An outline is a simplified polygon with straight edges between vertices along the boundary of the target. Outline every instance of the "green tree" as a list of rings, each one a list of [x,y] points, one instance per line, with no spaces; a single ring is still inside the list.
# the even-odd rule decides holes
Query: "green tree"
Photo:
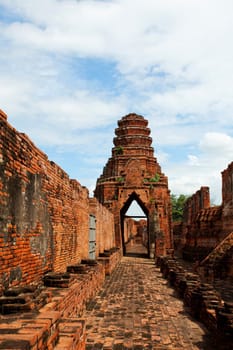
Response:
[[[178,196],[173,194],[171,195],[172,207],[172,217],[173,221],[181,221],[183,218],[183,211],[186,200],[190,197],[187,195],[182,194]]]

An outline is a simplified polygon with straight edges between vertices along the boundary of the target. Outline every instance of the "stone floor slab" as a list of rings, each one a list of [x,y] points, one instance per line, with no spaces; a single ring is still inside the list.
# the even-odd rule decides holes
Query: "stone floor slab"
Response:
[[[174,291],[168,284],[167,280],[163,279],[161,273],[152,260],[148,259],[131,257],[124,257],[111,276],[106,279],[104,287],[96,297],[89,304],[85,313],[87,333],[87,350],[105,349],[122,350],[132,349],[133,350],[149,349],[174,350],[211,350],[218,349],[225,350],[225,347],[216,347],[216,343],[212,336],[203,325],[199,323],[191,317],[185,308],[182,300],[178,299]]]

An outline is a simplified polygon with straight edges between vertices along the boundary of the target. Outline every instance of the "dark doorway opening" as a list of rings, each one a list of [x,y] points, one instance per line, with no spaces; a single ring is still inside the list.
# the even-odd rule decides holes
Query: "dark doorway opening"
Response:
[[[148,210],[137,194],[133,192],[125,203],[120,212],[121,224],[122,243],[124,256],[141,257],[149,258],[149,252],[148,215]]]

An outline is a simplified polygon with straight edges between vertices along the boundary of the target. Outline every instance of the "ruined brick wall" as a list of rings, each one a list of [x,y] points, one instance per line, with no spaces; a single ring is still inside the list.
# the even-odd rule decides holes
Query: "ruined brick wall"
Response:
[[[90,214],[94,215],[96,219],[96,256],[99,256],[99,254],[104,252],[104,250],[108,250],[116,246],[115,241],[114,221],[114,217],[112,213],[105,207],[95,198],[90,198]]]
[[[137,233],[140,238],[141,236],[141,241],[144,246],[147,247],[148,243],[147,226],[147,220],[143,219],[140,219],[137,223]]]
[[[137,225],[136,221],[131,218],[126,218],[124,221],[124,239],[125,243],[126,243],[133,239],[134,235],[135,237],[137,233]]]
[[[108,160],[101,175],[97,180],[95,192],[95,197],[114,214],[116,241],[117,247],[125,249],[124,244],[124,227],[125,215],[131,203],[135,200],[144,213],[148,221],[148,255],[152,258],[155,256],[170,254],[173,248],[173,242],[171,222],[171,207],[170,192],[168,188],[168,179],[162,172],[159,164],[154,156],[154,150],[151,146],[152,140],[148,126],[148,121],[139,115],[133,113],[121,118],[118,122],[118,128],[115,129],[114,146],[112,149],[112,155]]]
[[[189,198],[187,200],[185,204],[184,211],[184,221],[187,226],[188,226],[192,225],[196,218],[196,216],[199,212],[200,210],[205,209],[210,207],[210,201],[209,188],[207,187],[201,187],[198,191]]]
[[[184,246],[183,253],[184,257],[191,260],[199,259],[207,255],[218,243],[220,239],[221,229],[221,207],[218,206],[214,207],[210,207],[209,187],[201,187],[198,191],[189,198],[186,203],[184,209],[184,217],[181,229],[182,230],[181,235],[180,244]],[[179,250],[182,247],[178,247]]]
[[[11,285],[25,284],[37,281],[47,270],[65,271],[68,264],[77,263],[82,258],[88,258],[89,203],[88,191],[75,180],[70,180],[67,174],[56,164],[48,160],[47,156],[37,148],[27,136],[15,130],[7,121],[7,117],[1,110],[0,115],[0,233],[0,283],[6,288]]]
[[[137,243],[144,244],[146,247],[148,242],[147,225],[147,220],[135,220],[132,218],[126,218],[124,221],[124,238],[126,243],[130,241],[132,244]]]
[[[185,243],[185,240],[183,243],[182,239],[185,239],[182,236],[182,221],[176,221],[174,222],[173,223],[173,231],[174,245],[174,249],[180,256],[180,252],[183,247]]]
[[[228,166],[222,173],[222,208],[223,206],[222,215],[222,236],[223,238],[229,233],[233,231],[233,162],[228,165]]]
[[[184,248],[184,256],[190,259],[192,259],[204,257],[224,239],[227,235],[233,231],[233,161],[222,173],[222,205],[211,207],[209,197],[209,191],[208,187],[203,187],[187,200],[184,210],[184,217],[180,234],[180,241]]]
[[[213,279],[218,278],[222,279],[233,278],[233,270],[232,266],[233,256],[233,162],[228,165],[228,167],[222,173],[222,206],[210,208],[212,212],[214,211],[218,213],[217,220],[209,215],[209,224],[211,233],[211,239],[216,241],[215,242],[214,248],[210,253],[201,263],[201,270],[204,277],[212,278]],[[206,241],[209,237],[206,235]]]
[[[229,252],[227,256],[227,260],[228,258],[227,263],[228,270],[227,273],[228,271],[228,276],[230,276],[233,282],[233,244],[231,244],[231,247]]]
[[[229,233],[210,253],[201,263],[199,267],[199,271],[201,275],[202,275],[204,279],[208,279],[212,284],[215,279],[226,279],[230,278],[233,279],[233,266],[232,261],[233,263],[233,232]]]

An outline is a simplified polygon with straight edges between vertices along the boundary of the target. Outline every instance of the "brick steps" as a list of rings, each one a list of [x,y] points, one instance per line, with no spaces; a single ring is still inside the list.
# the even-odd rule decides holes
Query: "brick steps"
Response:
[[[60,312],[47,312],[45,313],[39,313],[38,315],[32,314],[20,319],[16,318],[5,318],[1,319],[0,340],[0,349],[9,350],[36,350],[53,349],[55,345],[58,341],[59,333],[59,322]]]
[[[65,288],[69,288],[74,280],[74,277],[68,273],[49,273],[44,276],[43,280],[46,287]]]
[[[217,310],[218,328],[224,332],[225,332],[230,336],[233,338],[233,302],[225,302],[224,305],[225,306],[221,309]]]
[[[60,274],[61,280],[57,279],[56,274],[50,275],[52,286],[46,288],[47,292],[51,297],[49,302],[41,308],[39,312],[27,312],[27,304],[24,304],[25,300],[22,296],[10,296],[5,298],[9,303],[4,305],[5,308],[11,308],[11,312],[18,312],[14,315],[0,316],[0,349],[9,350],[43,350],[47,349],[66,350],[85,350],[85,325],[84,320],[80,321],[76,318],[72,319],[71,315],[77,315],[82,313],[85,308],[86,300],[90,298],[102,284],[104,279],[103,266],[99,265],[87,275],[76,275],[77,278],[81,277],[82,281],[77,281],[67,288],[61,288],[60,281],[64,281]],[[21,304],[9,304],[13,300],[23,303]],[[72,275],[73,280],[75,275]]]
[[[232,232],[206,257],[202,262],[201,265],[209,264],[207,265],[211,266],[209,265],[214,265],[217,261],[222,259],[227,252],[229,250],[230,250],[233,245],[233,232]]]
[[[29,312],[33,310],[38,310],[44,305],[49,302],[51,297],[50,293],[46,292],[44,286],[40,285],[36,286],[34,285],[32,286],[26,286],[11,288],[4,291],[3,296],[0,297],[0,314],[6,315],[7,314],[22,313]]]
[[[215,283],[216,280],[221,280],[233,279],[230,276],[230,271],[231,261],[233,257],[233,231],[218,245],[216,247],[200,264],[198,269],[203,278],[208,279],[211,283]],[[229,291],[232,296],[233,294],[233,288],[230,287]]]
[[[98,263],[102,264],[105,270],[105,275],[110,275],[120,260],[121,256],[121,252],[118,247],[108,251],[104,250],[106,251],[102,254],[100,254],[98,260],[97,258]]]
[[[82,264],[77,264],[79,265],[72,265],[67,267],[67,271],[74,274],[84,274],[88,273],[88,269],[87,266],[86,266]]]
[[[220,335],[224,334],[227,337],[233,337],[233,303],[223,301],[220,295],[212,284],[202,282],[198,274],[187,272],[175,258],[163,257],[157,258],[157,263],[164,277],[168,279],[173,287],[176,289],[180,296],[184,299],[184,303],[188,306],[192,315],[193,316],[204,323],[211,331],[219,332]]]
[[[119,250],[111,251],[111,256],[103,259],[105,263],[86,259],[80,264],[75,264],[68,267],[72,272],[60,273],[50,273],[44,276],[44,280],[49,281],[47,287],[41,285],[35,286],[26,286],[22,288],[16,287],[5,291],[5,307],[12,307],[11,300],[21,302],[21,304],[15,303],[14,310],[15,314],[0,315],[0,349],[9,350],[85,350],[86,336],[85,323],[83,319],[79,319],[82,315],[86,307],[87,302],[91,300],[104,283],[106,273],[113,270],[120,259],[121,255]],[[34,299],[35,307],[33,310],[26,310],[27,303],[31,303]],[[23,310],[16,309],[18,306],[26,308]],[[80,272],[80,269],[86,273]],[[62,287],[63,283],[67,284]]]
[[[73,349],[78,350],[85,350],[86,339],[85,322],[85,321],[80,319],[74,318],[70,318],[68,319],[64,319],[60,320],[59,327],[59,340],[57,344],[54,349],[55,350],[69,350]]]

